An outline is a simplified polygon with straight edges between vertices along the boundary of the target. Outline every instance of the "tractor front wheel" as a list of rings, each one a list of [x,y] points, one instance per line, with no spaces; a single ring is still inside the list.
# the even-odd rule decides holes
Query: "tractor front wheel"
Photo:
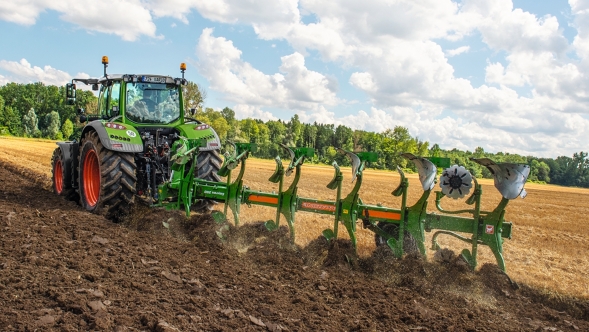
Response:
[[[415,239],[409,232],[405,231],[403,239],[403,251],[408,254],[419,254],[419,249],[417,243]],[[393,223],[379,222],[377,226],[397,241],[399,237],[399,225]],[[377,247],[383,245],[387,246],[387,239],[386,239],[378,234],[375,234],[375,242]]]
[[[136,188],[136,167],[133,154],[108,150],[102,144],[96,132],[93,131],[86,133],[80,145],[79,164],[79,183],[80,203],[87,210],[96,213],[105,213],[107,217],[116,220],[128,212],[130,204],[134,203],[134,195]]]
[[[52,160],[51,158],[52,166],[52,184],[53,192],[59,196],[63,196],[70,200],[76,200],[76,194],[70,183],[69,184],[70,174],[65,173],[67,168],[63,159],[61,148],[56,148],[53,153]]]

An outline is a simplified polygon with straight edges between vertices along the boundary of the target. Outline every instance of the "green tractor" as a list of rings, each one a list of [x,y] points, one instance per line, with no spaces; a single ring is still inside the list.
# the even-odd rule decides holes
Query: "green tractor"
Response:
[[[127,212],[130,204],[139,199],[151,205],[158,201],[158,186],[173,177],[171,153],[179,144],[190,145],[184,148],[197,148],[199,152],[194,167],[196,177],[207,181],[220,182],[217,172],[223,164],[219,153],[221,146],[219,135],[208,125],[185,115],[182,87],[187,84],[184,74],[186,66],[183,62],[180,67],[182,78],[156,75],[107,74],[108,56],[101,59],[104,66],[104,76],[100,78],[74,79],[66,85],[66,96],[68,104],[74,104],[76,96],[76,81],[92,86],[93,91],[99,91],[98,115],[85,115],[83,109],[78,110],[81,122],[86,123],[79,141],[58,142],[52,158],[53,189],[56,194],[78,201],[88,211],[105,214],[109,218],[116,219]],[[209,211],[215,201],[203,199],[190,206],[192,211]],[[185,167],[191,167],[191,160]]]

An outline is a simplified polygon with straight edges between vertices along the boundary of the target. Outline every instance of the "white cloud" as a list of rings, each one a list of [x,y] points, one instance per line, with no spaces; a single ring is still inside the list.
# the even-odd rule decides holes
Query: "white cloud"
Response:
[[[2,86],[6,84],[11,82],[12,81],[2,75],[0,75],[0,86]]]
[[[376,92],[376,85],[373,79],[371,74],[367,72],[354,72],[350,77],[349,81],[351,85],[356,87],[367,92],[372,93]]]
[[[0,1],[0,19],[18,24],[31,25],[35,23],[40,13],[49,10],[57,11],[61,14],[60,19],[75,24],[83,29],[116,35],[127,41],[134,41],[142,35],[150,37],[159,38],[156,34],[156,27],[152,20],[151,14],[142,1],[138,0],[104,0],[100,1],[84,0],[62,0],[58,1],[40,0],[30,0],[23,3],[19,1]]]
[[[568,0],[571,7],[571,11],[574,16],[573,26],[577,29],[577,34],[574,39],[573,44],[578,56],[583,59],[583,65],[585,70],[589,70],[589,0]]]
[[[238,104],[231,108],[235,111],[236,118],[242,119],[249,118],[260,119],[264,121],[277,120],[278,118],[274,116],[271,112],[263,111],[258,107],[242,104]]]
[[[4,85],[11,82],[24,84],[40,82],[46,85],[62,86],[70,82],[74,78],[90,78],[89,74],[81,72],[77,73],[73,78],[69,73],[56,69],[48,65],[41,67],[31,65],[26,59],[22,59],[18,62],[14,61],[0,60],[0,70],[3,70],[10,74],[7,76],[0,75],[0,86]],[[91,91],[91,86],[82,84],[77,84],[78,89]]]
[[[28,1],[24,2],[18,1],[2,1],[0,4],[0,19],[10,22],[25,25],[31,25],[35,23],[38,15],[48,7],[50,1]]]
[[[26,59],[22,59],[18,62],[12,61],[0,60],[0,68],[12,74],[5,78],[8,82],[25,83],[42,82],[48,85],[56,85],[60,86],[70,81],[72,77],[67,73],[47,65],[42,68],[37,66],[32,66]]]
[[[295,53],[281,58],[282,63],[277,74],[267,75],[256,69],[251,64],[241,60],[241,51],[234,46],[232,42],[222,37],[213,37],[213,29],[204,29],[199,39],[196,53],[199,58],[198,67],[200,74],[209,80],[211,89],[218,91],[224,94],[228,100],[240,104],[258,107],[264,106],[278,108],[306,110],[314,110],[323,105],[336,105],[338,101],[336,97],[336,88],[331,79],[319,73],[306,68],[304,58],[300,53]]]
[[[444,53],[449,57],[452,57],[460,54],[468,52],[470,50],[470,46],[462,46],[455,49],[448,50]]]
[[[560,30],[556,17],[550,16],[539,18],[529,12],[525,12],[518,8],[513,8],[512,0],[481,1],[475,0],[466,0],[462,8],[462,12],[471,17],[476,23],[476,28],[482,33],[483,41],[495,50],[504,50],[510,52],[524,51],[529,52],[551,52],[557,54],[562,54],[567,51],[568,43]]]
[[[173,17],[185,23],[188,23],[187,15],[194,9],[198,11],[204,18],[214,21],[224,23],[238,23],[251,25],[261,38],[267,39],[280,38],[289,31],[292,25],[300,21],[297,0],[246,1],[236,0],[153,0],[146,3],[146,6],[153,12],[156,17]]]

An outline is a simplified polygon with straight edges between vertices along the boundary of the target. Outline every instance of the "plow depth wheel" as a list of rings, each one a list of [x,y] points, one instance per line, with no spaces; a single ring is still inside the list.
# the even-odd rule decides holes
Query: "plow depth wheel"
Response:
[[[108,150],[101,143],[97,133],[93,131],[85,134],[80,146],[79,163],[79,181],[80,203],[86,210],[99,213],[104,209],[107,217],[116,219],[120,216],[127,213],[129,209],[129,204],[133,203],[136,184],[136,167],[133,154]]]
[[[419,249],[415,239],[409,232],[405,231],[403,239],[403,251],[408,254],[420,254]],[[398,240],[399,236],[399,225],[391,223],[379,222],[377,226],[396,240]],[[378,234],[375,234],[375,242],[377,247],[383,245],[387,246],[387,240]]]

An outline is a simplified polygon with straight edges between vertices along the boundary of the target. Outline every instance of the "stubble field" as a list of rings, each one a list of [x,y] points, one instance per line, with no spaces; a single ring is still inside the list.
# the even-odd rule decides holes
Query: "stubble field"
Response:
[[[504,254],[508,273],[514,280],[561,293],[589,299],[589,189],[575,188],[529,183],[525,185],[528,195],[525,199],[518,198],[509,202],[505,219],[514,223],[513,238],[504,242]],[[56,146],[55,142],[11,139],[0,139],[0,158],[50,179],[51,174],[50,158]],[[390,195],[400,181],[397,172],[366,170],[360,196],[366,204],[380,203],[391,208],[400,207],[400,198]],[[325,187],[333,177],[333,168],[329,166],[305,165],[299,185],[298,195],[302,197],[335,200],[335,192]],[[302,212],[297,214],[295,223],[296,243],[304,246],[321,234],[322,230],[333,226],[333,218]],[[274,161],[249,158],[243,182],[253,190],[276,191],[278,186],[268,181],[275,168]],[[264,221],[275,218],[275,210],[255,205],[250,208],[243,205],[241,219],[243,223]],[[479,179],[483,187],[483,209],[492,210],[502,198],[489,179]],[[358,252],[360,256],[369,256],[375,249],[373,232],[359,228],[358,237]],[[415,174],[407,174],[410,183],[408,204],[416,201],[422,195],[419,180]],[[465,246],[462,242],[446,237],[440,237],[440,245],[458,252]],[[479,266],[487,262],[496,263],[491,251],[480,246]],[[448,210],[465,208],[464,201],[444,199],[443,206]],[[351,169],[342,167],[344,175],[343,194],[351,190]],[[429,212],[434,212],[434,195],[430,195]],[[343,228],[340,232],[342,238],[348,238]],[[431,234],[426,233],[427,239],[431,240]],[[291,178],[286,178],[285,188]]]
[[[526,184],[528,197],[511,201],[507,208],[506,220],[514,222],[513,238],[504,242],[504,253],[508,273],[513,280],[556,298],[564,297],[577,299],[583,303],[589,298],[589,223],[586,216],[589,212],[589,190],[548,185]],[[39,199],[43,199],[50,187],[50,158],[56,146],[54,142],[6,138],[0,138],[0,161],[15,179],[23,173],[39,192]],[[366,170],[360,197],[366,203],[374,204],[379,203],[393,208],[400,206],[400,199],[392,196],[391,191],[399,184],[399,175],[393,172]],[[304,165],[298,195],[303,197],[333,200],[336,193],[327,189],[326,184],[333,178],[333,168],[328,166]],[[333,219],[319,215],[301,212],[296,215],[296,244],[301,247],[315,244],[323,229],[333,226]],[[277,190],[277,186],[267,181],[274,169],[274,162],[249,158],[244,181],[251,189],[269,191]],[[274,218],[275,213],[272,209],[256,206],[250,208],[242,206],[241,220],[246,226]],[[372,257],[375,249],[373,232],[359,228],[358,237],[358,254],[365,259]],[[483,209],[488,210],[494,208],[501,198],[490,180],[482,179],[483,191]],[[409,204],[415,202],[421,194],[419,182],[416,175],[409,175]],[[457,252],[464,248],[464,243],[445,237],[440,237],[440,244]],[[489,249],[483,247],[479,252],[479,267],[489,263],[494,265],[495,261]],[[143,216],[151,222],[157,223],[168,220],[169,214],[145,212],[136,218]],[[465,207],[463,201],[444,200],[444,207],[451,210]],[[351,170],[344,168],[344,194],[351,189]],[[73,205],[67,209],[74,211],[77,216],[88,215],[89,220],[95,218]],[[8,212],[8,204],[0,207],[4,219],[9,221],[12,212]],[[576,327],[583,326],[587,322],[572,324],[570,320],[560,320],[562,326]],[[532,323],[522,322],[523,326],[531,327],[546,326],[531,318]],[[67,220],[67,213],[61,213],[60,207],[55,207],[55,214]],[[11,186],[9,174],[5,179],[3,186]],[[434,201],[430,197],[429,211],[433,213]],[[340,237],[346,239],[345,229],[340,228]],[[460,331],[468,325],[455,325]],[[461,293],[460,287],[454,285],[456,293]],[[508,299],[511,291],[503,291]],[[150,326],[155,329],[158,322],[153,322]],[[428,257],[430,261],[434,253],[429,252]],[[29,197],[35,197],[35,193],[28,193]],[[7,190],[4,195],[14,195]],[[575,314],[584,318],[585,313]],[[427,233],[427,239],[431,240],[431,234]],[[33,202],[22,202],[28,206]],[[254,327],[256,322],[250,319]],[[548,321],[555,317],[549,316]]]

